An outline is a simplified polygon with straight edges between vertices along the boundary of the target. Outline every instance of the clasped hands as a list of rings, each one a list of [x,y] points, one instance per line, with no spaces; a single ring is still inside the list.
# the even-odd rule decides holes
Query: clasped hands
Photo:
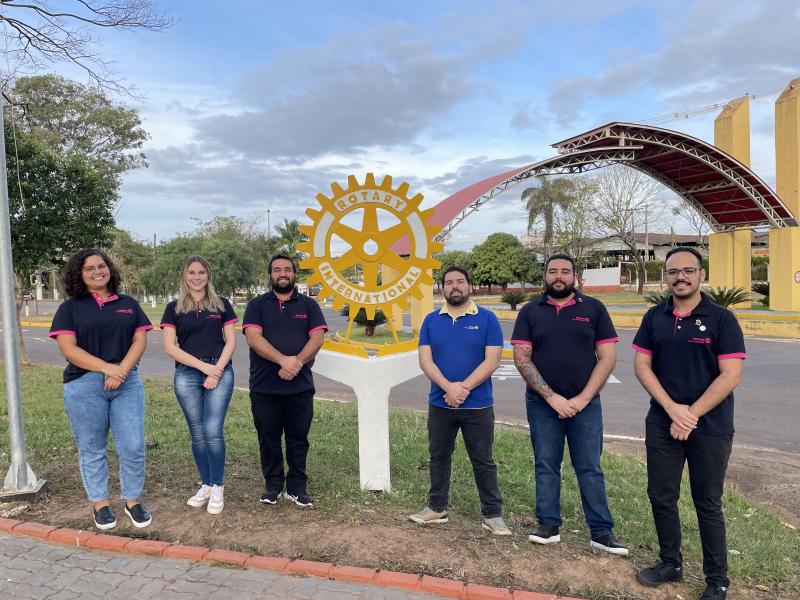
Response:
[[[470,393],[470,388],[462,382],[451,382],[445,386],[444,391],[445,392],[444,400],[450,407],[457,408],[466,400]]]
[[[568,399],[559,394],[554,393],[545,399],[550,406],[558,413],[560,419],[565,419],[573,417],[583,410],[590,402],[591,398],[587,400],[580,394]]]
[[[675,439],[682,441],[687,440],[692,431],[697,428],[699,418],[690,411],[690,406],[682,404],[674,403],[667,412],[672,421],[670,428],[670,435]]]
[[[279,377],[284,380],[289,381],[296,377],[303,367],[304,365],[302,361],[296,356],[285,356],[278,361],[280,368],[278,373]]]
[[[110,391],[118,389],[124,382],[128,375],[130,370],[120,365],[109,363],[105,366],[102,372],[105,376],[104,383],[104,391]]]

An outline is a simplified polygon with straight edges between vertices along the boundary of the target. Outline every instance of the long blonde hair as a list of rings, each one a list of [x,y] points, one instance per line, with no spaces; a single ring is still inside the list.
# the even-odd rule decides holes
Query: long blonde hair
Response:
[[[195,262],[200,263],[206,271],[208,276],[204,297],[199,304],[199,308],[211,312],[224,312],[225,308],[221,299],[215,291],[212,281],[212,271],[208,262],[202,256],[196,255],[188,257],[184,262],[181,271],[179,294],[178,300],[176,306],[176,313],[178,314],[191,312],[195,310],[195,303],[186,284],[185,280],[188,269]]]

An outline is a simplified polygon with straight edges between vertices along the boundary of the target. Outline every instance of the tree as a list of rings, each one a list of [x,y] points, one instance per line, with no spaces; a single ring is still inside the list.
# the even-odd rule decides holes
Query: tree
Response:
[[[40,141],[57,156],[64,157],[76,154],[84,156],[102,175],[114,180],[129,169],[146,166],[145,155],[140,149],[149,136],[141,126],[141,120],[136,110],[116,104],[101,90],[83,85],[57,75],[40,75],[31,77],[21,77],[15,83],[11,94],[15,102],[26,107],[16,124],[33,138]]]
[[[132,295],[140,297],[147,291],[141,280],[142,271],[150,266],[154,259],[154,248],[146,242],[135,238],[131,233],[123,229],[115,228],[110,251],[111,256],[122,276],[126,292]]]
[[[635,233],[644,227],[648,209],[652,210],[651,205],[659,192],[660,184],[648,176],[632,168],[620,165],[614,165],[606,169],[596,179],[595,209],[594,218],[595,225],[600,233],[617,240],[627,247],[635,264],[638,276],[637,294],[642,294],[645,278],[645,260],[638,248]]]
[[[575,184],[572,179],[564,178],[557,178],[551,179],[544,177],[538,177],[538,186],[526,188],[521,195],[521,199],[525,204],[528,215],[528,230],[539,219],[544,220],[544,230],[543,239],[545,250],[545,254],[549,256],[553,245],[554,225],[554,214],[557,206],[567,203],[573,200],[575,188]]]
[[[443,274],[447,269],[453,266],[458,266],[466,270],[471,273],[474,269],[474,261],[472,255],[469,251],[465,251],[455,250],[457,251],[441,252],[434,254],[433,258],[440,261],[441,266],[433,271],[433,277],[438,286]]]
[[[687,202],[681,199],[678,205],[672,208],[672,214],[681,218],[691,227],[693,232],[697,234],[697,246],[700,248],[705,248],[708,237],[707,236],[712,232],[712,228],[710,224],[702,214]]]
[[[166,295],[177,293],[179,286],[180,272],[182,263],[188,256],[201,253],[202,240],[194,235],[179,234],[179,235],[159,245],[156,250],[155,257],[151,265],[143,270],[140,277],[142,285],[151,293]]]
[[[22,282],[37,268],[63,265],[70,254],[79,248],[109,245],[113,233],[115,196],[113,188],[81,156],[73,155],[61,161],[51,152],[22,132],[14,136],[11,123],[6,120],[4,124],[12,250],[18,320],[22,301],[21,296]],[[28,362],[23,343],[20,338],[20,357],[23,364]]]
[[[23,3],[12,0],[0,0],[0,23],[7,61],[40,70],[44,64],[71,63],[83,69],[99,87],[125,90],[123,86],[113,78],[108,64],[95,49],[99,41],[92,32],[107,29],[131,30],[138,29],[157,31],[170,27],[174,22],[150,0],[63,0],[56,11],[47,0],[27,0]],[[3,73],[3,85],[13,76],[9,73]]]
[[[495,284],[500,285],[505,289],[508,283],[514,281],[513,264],[516,249],[522,247],[521,242],[513,234],[498,232],[489,235],[485,241],[473,248],[472,254],[475,264],[473,275],[473,280],[480,285],[488,285],[491,295],[491,285]]]
[[[299,221],[295,219],[291,220],[285,218],[283,224],[276,225],[276,230],[278,233],[278,240],[281,242],[280,251],[285,253],[299,261],[300,259],[304,258],[301,253],[297,250],[297,245],[308,240],[308,237],[299,230],[300,225]]]
[[[523,293],[526,283],[536,283],[542,281],[543,269],[536,256],[535,252],[520,245],[521,246],[511,249],[511,271],[515,281],[519,281],[522,286]]]
[[[556,251],[566,253],[574,259],[578,278],[586,267],[587,260],[586,251],[586,240],[589,236],[590,228],[595,213],[594,196],[597,190],[597,185],[594,180],[587,178],[575,178],[573,182],[572,194],[568,200],[559,204],[554,211],[553,230],[553,243]]]

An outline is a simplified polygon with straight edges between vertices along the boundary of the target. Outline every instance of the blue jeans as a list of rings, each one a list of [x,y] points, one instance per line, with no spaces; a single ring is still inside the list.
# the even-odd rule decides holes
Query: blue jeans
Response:
[[[226,449],[223,427],[233,388],[234,375],[231,363],[229,361],[217,386],[211,390],[205,389],[202,385],[207,376],[195,368],[180,364],[176,366],[174,378],[174,390],[189,427],[192,451],[202,483],[208,485],[223,485]]]
[[[603,473],[600,466],[603,438],[602,410],[599,396],[595,397],[581,412],[569,419],[559,419],[558,413],[549,406],[544,399],[528,390],[526,394],[526,406],[535,462],[536,500],[536,515],[540,524],[560,527],[562,523],[560,505],[561,466],[563,459],[565,437],[569,445],[570,455],[580,490],[583,510],[593,539],[611,533],[614,525],[608,506]]]
[[[117,390],[107,391],[103,389],[105,377],[103,373],[89,372],[77,379],[64,384],[64,403],[78,451],[81,475],[88,498],[92,503],[109,499],[107,451],[109,428],[112,432],[119,461],[119,473],[121,497],[126,500],[135,500],[141,496],[145,477],[145,453],[144,422],[145,400],[144,388],[137,369],[133,369],[123,384]]]

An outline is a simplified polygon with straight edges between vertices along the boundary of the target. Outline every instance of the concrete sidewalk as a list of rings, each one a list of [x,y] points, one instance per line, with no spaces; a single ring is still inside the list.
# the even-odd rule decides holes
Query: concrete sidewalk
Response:
[[[59,600],[84,599],[174,599],[195,600],[203,598],[246,600],[260,598],[347,600],[373,599],[402,600],[430,600],[442,598],[436,595],[374,585],[343,582],[321,578],[284,575],[260,569],[222,568],[194,561],[103,552],[59,545],[33,538],[0,532],[0,598],[13,598],[20,600],[53,598]]]

